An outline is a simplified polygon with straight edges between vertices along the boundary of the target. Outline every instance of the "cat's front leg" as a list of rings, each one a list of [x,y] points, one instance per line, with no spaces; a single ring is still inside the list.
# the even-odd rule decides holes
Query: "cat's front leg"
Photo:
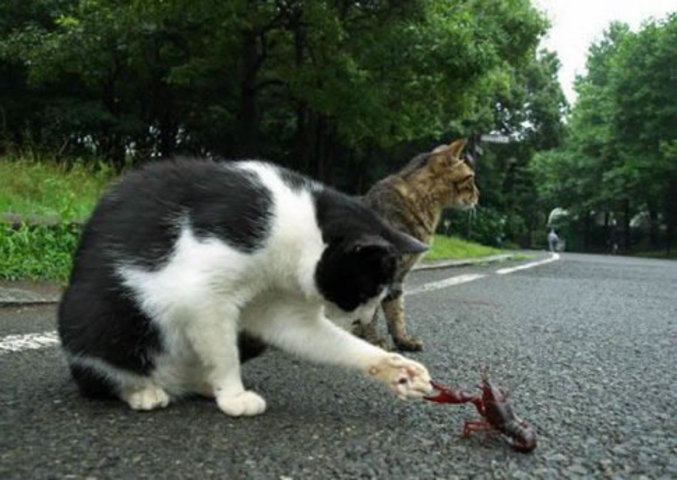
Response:
[[[187,333],[193,347],[200,358],[205,368],[205,379],[197,393],[208,394],[210,389],[221,411],[231,416],[251,416],[263,413],[266,408],[266,402],[262,397],[253,391],[245,390],[241,380],[240,363],[237,345],[237,321],[238,312],[237,308],[229,309],[222,306],[215,308],[204,308],[194,318],[187,329]]]
[[[263,308],[251,307],[243,316],[243,324],[244,328],[265,341],[286,351],[316,362],[357,369],[384,383],[400,398],[419,398],[431,391],[430,376],[426,368],[421,364],[397,354],[387,352],[349,333],[326,318],[320,309],[305,309],[292,302],[284,301]]]

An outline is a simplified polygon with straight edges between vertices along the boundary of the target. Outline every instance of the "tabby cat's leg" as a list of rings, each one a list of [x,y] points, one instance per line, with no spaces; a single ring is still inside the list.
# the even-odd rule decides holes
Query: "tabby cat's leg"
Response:
[[[423,347],[423,342],[418,338],[407,333],[406,329],[404,313],[404,301],[402,291],[400,290],[395,292],[385,299],[382,304],[388,327],[388,330],[397,348],[406,351],[420,351]]]
[[[220,409],[225,413],[232,416],[249,416],[264,413],[267,404],[264,399],[253,391],[245,390],[241,380],[239,355],[237,346],[238,336],[237,331],[238,309],[221,306],[206,305],[194,314],[187,328],[186,334],[205,368],[206,373],[205,383],[211,387],[214,396]],[[208,392],[197,392],[203,394]]]
[[[387,351],[390,350],[387,340],[379,336],[378,331],[378,311],[376,311],[373,316],[370,322],[365,324],[358,320],[352,324],[352,333],[358,337],[363,339],[372,344]]]

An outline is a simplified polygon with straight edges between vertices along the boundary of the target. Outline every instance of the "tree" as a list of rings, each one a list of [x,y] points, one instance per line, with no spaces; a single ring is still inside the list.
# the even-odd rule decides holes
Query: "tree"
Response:
[[[268,156],[328,180],[337,166],[360,165],[376,151],[444,135],[469,133],[474,125],[492,126],[492,98],[519,78],[519,71],[528,63],[547,24],[528,0],[488,1],[379,0],[366,2],[335,0],[232,0],[224,3],[213,0],[160,0],[121,2],[114,0],[26,0],[23,14],[9,15],[0,44],[1,68],[11,68],[22,91],[43,96],[33,115],[25,108],[21,112],[42,147],[79,155],[89,150],[121,167],[126,163],[188,151],[227,156]],[[5,129],[21,142],[13,123],[8,123]]]
[[[605,228],[609,233],[611,217],[622,218],[625,249],[631,249],[631,219],[640,212],[648,211],[651,222],[650,244],[657,247],[659,214],[668,222],[667,230],[672,233],[674,226],[669,205],[674,198],[671,189],[677,174],[670,147],[675,139],[674,127],[677,123],[677,78],[668,66],[677,63],[677,15],[672,14],[663,20],[647,22],[638,33],[632,33],[626,24],[612,23],[601,42],[592,45],[589,51],[586,76],[577,79],[576,88],[579,96],[569,121],[570,133],[564,146],[556,151],[537,155],[531,167],[538,179],[542,195],[550,201],[571,210],[579,216],[583,226],[584,246],[588,246],[593,213],[605,212]],[[669,247],[671,233],[667,238]]]
[[[670,217],[666,209],[671,198],[670,191],[677,176],[677,164],[672,156],[670,146],[677,142],[677,95],[677,73],[672,65],[677,65],[677,14],[672,14],[666,20],[648,23],[635,35],[629,36],[618,51],[611,66],[611,85],[615,107],[613,122],[615,140],[622,144],[621,152],[622,160],[616,171],[626,179],[626,187],[638,203],[638,210],[648,210],[650,221],[650,243],[653,248],[658,247],[658,213],[663,213],[664,218]]]

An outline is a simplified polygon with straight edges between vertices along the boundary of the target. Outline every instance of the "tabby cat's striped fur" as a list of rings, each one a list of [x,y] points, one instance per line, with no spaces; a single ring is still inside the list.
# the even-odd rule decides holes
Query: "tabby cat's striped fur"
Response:
[[[473,208],[478,201],[479,193],[474,181],[474,170],[470,162],[460,156],[466,142],[464,138],[447,145],[443,145],[430,152],[416,156],[400,171],[376,183],[363,198],[364,202],[397,229],[407,233],[428,244],[432,242],[442,211],[446,208],[455,208],[466,209]],[[397,272],[389,295],[382,303],[389,331],[395,344],[399,349],[413,351],[422,349],[422,341],[406,332],[402,284],[407,274],[423,254],[401,256],[398,261]],[[368,325],[355,324],[353,332],[373,343],[383,346],[386,342],[377,335],[377,314]]]

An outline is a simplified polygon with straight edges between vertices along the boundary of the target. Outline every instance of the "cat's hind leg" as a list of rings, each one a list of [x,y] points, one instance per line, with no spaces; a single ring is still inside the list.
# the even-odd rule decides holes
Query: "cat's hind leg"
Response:
[[[69,366],[72,376],[76,383],[80,392],[84,397],[96,399],[110,399],[117,398],[115,386],[109,379],[90,368],[71,363]]]
[[[113,366],[101,359],[81,356],[73,356],[69,361],[72,374],[83,395],[92,398],[108,398],[117,397],[124,401],[134,410],[150,410],[166,407],[170,402],[170,398],[166,391],[156,384],[152,378],[127,371]]]

